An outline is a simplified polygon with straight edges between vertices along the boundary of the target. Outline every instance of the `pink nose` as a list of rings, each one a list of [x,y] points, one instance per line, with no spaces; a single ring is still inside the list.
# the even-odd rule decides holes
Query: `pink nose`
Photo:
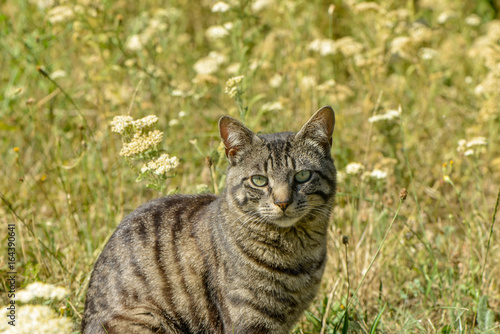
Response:
[[[290,203],[289,201],[288,201],[286,202],[275,202],[274,204],[281,208],[284,212]]]

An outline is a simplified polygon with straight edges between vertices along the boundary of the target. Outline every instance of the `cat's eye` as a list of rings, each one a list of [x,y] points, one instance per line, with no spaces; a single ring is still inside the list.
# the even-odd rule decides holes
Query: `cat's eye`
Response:
[[[299,172],[294,177],[296,182],[301,183],[307,182],[311,177],[312,173],[310,171],[306,170]]]
[[[255,175],[251,177],[251,180],[254,185],[258,187],[262,187],[267,185],[268,183],[268,178],[264,176],[260,175]]]

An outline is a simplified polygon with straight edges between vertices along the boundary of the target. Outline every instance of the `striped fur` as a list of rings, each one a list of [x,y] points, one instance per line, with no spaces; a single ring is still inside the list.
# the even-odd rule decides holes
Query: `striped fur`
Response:
[[[330,153],[331,140],[334,124],[333,109],[325,107],[317,112],[298,133],[287,132],[257,136],[232,117],[222,117],[218,125],[230,164],[227,171],[227,187],[219,197],[212,195],[175,195],[154,200],[141,206],[122,221],[97,260],[89,285],[82,327],[83,333],[288,333],[314,297],[319,286],[326,260],[326,231],[336,189],[335,168]],[[261,187],[252,182],[253,175],[260,175],[266,178],[267,184]],[[311,171],[301,174],[306,181],[295,176],[302,171]]]

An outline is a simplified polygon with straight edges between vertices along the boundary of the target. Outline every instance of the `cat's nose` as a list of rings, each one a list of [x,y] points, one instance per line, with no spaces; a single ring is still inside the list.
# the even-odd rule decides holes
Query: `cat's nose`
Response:
[[[291,202],[289,201],[286,201],[282,202],[275,202],[274,204],[281,208],[284,212],[285,211],[287,207],[288,207]]]

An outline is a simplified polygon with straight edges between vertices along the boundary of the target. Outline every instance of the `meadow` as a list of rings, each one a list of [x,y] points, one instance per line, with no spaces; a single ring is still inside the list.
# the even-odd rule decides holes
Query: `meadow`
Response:
[[[226,158],[218,136],[217,121],[221,115],[235,116],[256,132],[296,131],[320,106],[331,105],[337,114],[332,153],[338,170],[338,193],[329,231],[329,261],[318,296],[292,333],[500,333],[500,213],[496,214],[500,185],[500,2],[492,0],[332,1],[229,0],[225,1],[21,0],[0,3],[0,144],[2,156],[0,167],[0,306],[9,304],[9,232],[15,233],[15,252],[17,331],[8,325],[4,314],[0,319],[0,333],[78,333],[91,269],[102,248],[122,218],[144,202],[171,193],[220,192],[224,185]],[[134,133],[119,126],[135,122],[135,131],[154,134],[146,148],[132,147]],[[399,197],[401,189],[407,188],[406,200]]]

